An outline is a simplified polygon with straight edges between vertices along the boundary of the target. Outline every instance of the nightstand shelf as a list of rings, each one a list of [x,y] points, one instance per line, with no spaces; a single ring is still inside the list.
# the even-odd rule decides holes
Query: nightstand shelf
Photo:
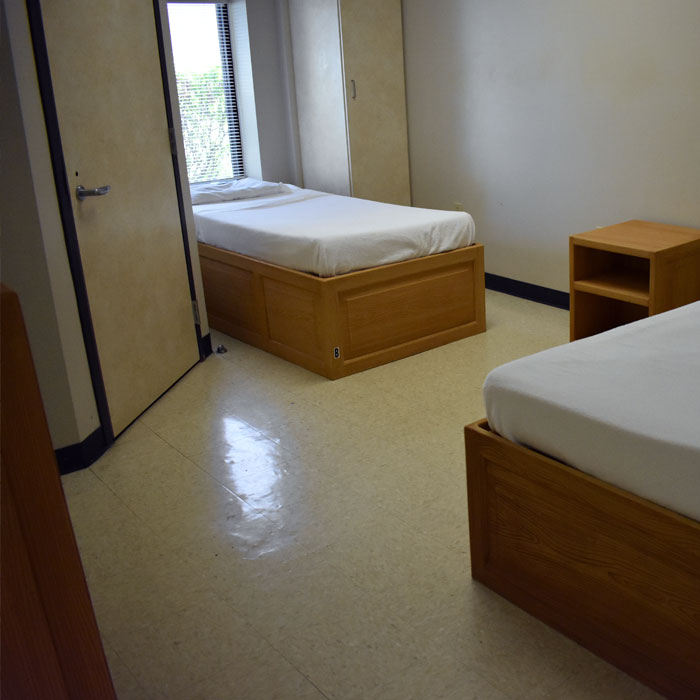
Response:
[[[570,283],[571,301],[570,334],[572,341],[700,299],[700,230],[641,221],[630,221],[624,223],[576,235],[570,237]]]
[[[612,271],[584,279],[574,281],[574,290],[587,292],[614,299],[643,306],[649,306],[649,278],[629,271]]]

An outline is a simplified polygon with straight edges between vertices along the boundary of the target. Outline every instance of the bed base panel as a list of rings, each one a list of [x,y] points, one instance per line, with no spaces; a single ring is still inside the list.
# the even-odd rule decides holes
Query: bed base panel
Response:
[[[485,328],[483,246],[479,244],[448,252],[329,278],[323,278],[274,265],[200,243],[199,251],[209,323],[212,327],[247,343],[261,348],[331,379],[339,378],[482,332]]]
[[[657,691],[673,698],[700,698],[700,524],[526,448],[507,441],[491,431],[486,420],[465,427],[472,577]]]

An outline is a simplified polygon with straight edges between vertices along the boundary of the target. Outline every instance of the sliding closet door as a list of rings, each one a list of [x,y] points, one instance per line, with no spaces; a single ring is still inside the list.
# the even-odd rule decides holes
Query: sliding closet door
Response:
[[[123,0],[119,2],[95,2],[91,0],[42,0],[41,7],[60,134],[91,315],[114,434],[118,434],[199,359],[167,124],[153,7],[149,0]],[[95,193],[81,200],[75,192],[79,185]]]
[[[340,0],[347,112],[353,192],[356,197],[407,205],[411,203],[409,172],[401,6],[401,0]]]

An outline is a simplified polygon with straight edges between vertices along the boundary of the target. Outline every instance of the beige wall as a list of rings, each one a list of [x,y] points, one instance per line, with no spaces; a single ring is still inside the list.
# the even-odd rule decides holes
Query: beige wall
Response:
[[[21,0],[8,0],[3,6],[1,46],[2,76],[2,111],[0,145],[2,156],[0,183],[2,280],[19,294],[53,444],[56,449],[80,442],[100,426],[98,419],[60,220],[31,47],[25,5]]]
[[[479,1],[475,0],[404,0],[404,33],[413,202],[418,206],[449,208],[459,201],[475,216],[478,239],[485,244],[487,272],[566,291],[568,287],[567,235],[634,217],[700,227],[700,39],[700,3],[695,0],[588,0]]]

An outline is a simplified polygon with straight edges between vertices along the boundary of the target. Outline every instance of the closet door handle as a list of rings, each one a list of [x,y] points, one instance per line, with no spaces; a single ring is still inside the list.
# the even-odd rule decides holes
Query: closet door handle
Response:
[[[103,196],[109,193],[111,189],[111,185],[107,185],[91,189],[86,189],[81,185],[76,188],[76,195],[77,199],[81,201],[87,197]]]
[[[357,94],[356,89],[356,84],[354,79],[351,79],[352,93],[352,98],[353,100],[356,99]]]

